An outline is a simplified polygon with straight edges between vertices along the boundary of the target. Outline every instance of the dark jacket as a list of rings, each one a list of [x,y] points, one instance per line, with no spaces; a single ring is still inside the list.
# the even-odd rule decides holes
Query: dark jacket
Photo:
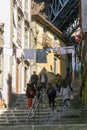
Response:
[[[56,91],[54,87],[49,88],[47,90],[47,94],[49,98],[50,96],[54,98],[56,97]]]
[[[27,98],[34,98],[34,97],[36,94],[36,90],[33,83],[28,83],[27,85],[26,94]],[[30,93],[31,89],[34,93],[34,96],[31,96]]]
[[[38,85],[37,83],[36,89],[39,93],[40,92],[43,90],[42,87],[41,83],[39,83]]]
[[[34,74],[36,75],[33,74],[33,76],[32,74],[30,79],[32,83],[36,85],[38,80],[38,75]]]

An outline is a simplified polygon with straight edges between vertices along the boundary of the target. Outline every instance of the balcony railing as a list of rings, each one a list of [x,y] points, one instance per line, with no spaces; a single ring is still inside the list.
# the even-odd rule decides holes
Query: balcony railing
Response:
[[[45,34],[43,34],[42,37],[42,44],[43,48],[52,48],[52,39],[50,37]]]

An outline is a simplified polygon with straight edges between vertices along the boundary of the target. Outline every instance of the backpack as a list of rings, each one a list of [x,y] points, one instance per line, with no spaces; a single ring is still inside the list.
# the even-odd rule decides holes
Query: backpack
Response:
[[[36,92],[35,92],[32,90],[29,91],[30,96],[34,97],[35,95],[36,97]]]
[[[56,92],[54,88],[50,88],[48,91],[48,96],[51,95],[51,96],[56,95]]]
[[[53,92],[52,88],[48,90],[48,95],[51,95]]]

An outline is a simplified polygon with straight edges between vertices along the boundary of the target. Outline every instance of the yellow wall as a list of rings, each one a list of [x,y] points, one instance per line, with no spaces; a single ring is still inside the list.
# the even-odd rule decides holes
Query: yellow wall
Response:
[[[60,72],[63,78],[66,76],[66,60],[65,55],[62,55],[62,61],[61,59],[60,64],[61,68],[60,66]]]
[[[32,24],[35,30],[34,29],[34,33],[36,36],[36,43],[33,36],[31,33],[32,38],[31,39],[32,46],[38,49],[43,49],[42,44],[42,36],[44,32],[44,27],[41,25],[37,23],[33,22],[32,23]],[[50,72],[54,73],[54,54],[52,50],[51,51],[51,52],[47,54],[47,63],[37,63],[35,64],[35,68],[33,67],[32,71],[36,68],[37,74],[39,74],[41,70],[45,67],[48,72]],[[65,61],[61,60],[57,58],[56,63],[56,71],[57,69],[56,74],[58,73],[62,75],[64,77],[65,77],[66,65]],[[47,29],[46,35],[49,36],[50,40],[51,38],[52,47],[61,47],[65,46],[64,43],[59,40],[59,37],[58,40],[57,38],[55,42],[54,38],[54,34],[53,34],[48,30]],[[36,30],[37,34],[35,34],[35,32]],[[63,57],[64,59],[64,56]]]

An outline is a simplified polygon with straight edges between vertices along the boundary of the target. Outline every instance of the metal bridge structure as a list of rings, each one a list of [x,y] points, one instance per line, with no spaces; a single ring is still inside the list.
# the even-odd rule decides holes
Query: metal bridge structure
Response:
[[[45,15],[47,20],[55,26],[61,31],[62,31],[65,36],[69,38],[74,31],[79,27],[79,0],[34,0],[35,2],[41,4],[39,3],[43,2],[45,3],[45,7],[43,11],[42,11]]]
[[[73,32],[74,31],[78,28],[79,24],[79,0],[49,0],[48,4],[46,6],[45,13],[47,17],[48,20],[55,26],[64,33],[64,35],[68,37],[71,36],[71,35]]]

